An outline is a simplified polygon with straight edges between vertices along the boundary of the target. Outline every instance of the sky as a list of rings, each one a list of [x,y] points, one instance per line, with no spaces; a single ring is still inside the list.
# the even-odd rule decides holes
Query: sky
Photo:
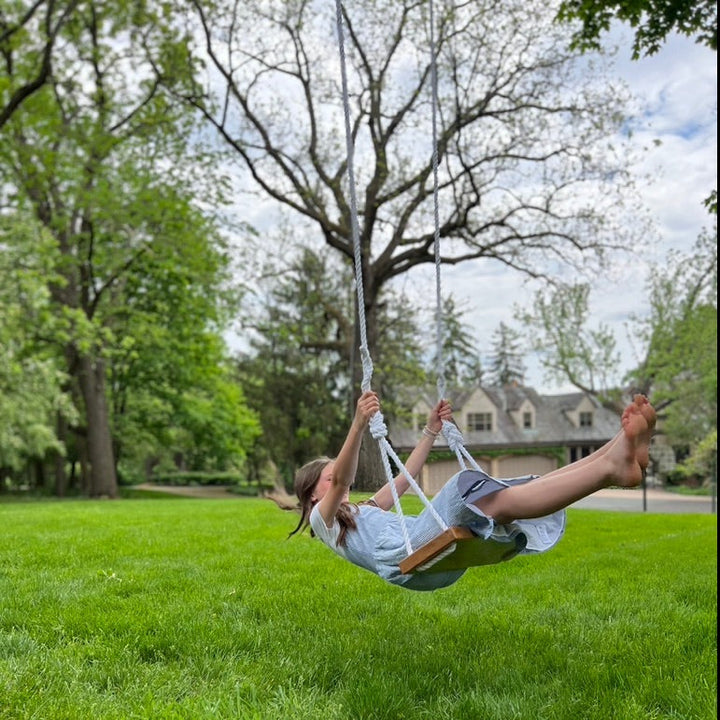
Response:
[[[717,56],[715,52],[684,37],[674,35],[655,56],[635,61],[630,59],[631,37],[628,31],[617,29],[610,38],[621,47],[615,64],[618,76],[625,81],[644,110],[634,124],[633,144],[648,149],[638,169],[639,174],[649,173],[655,180],[652,184],[639,186],[642,200],[656,222],[657,235],[636,261],[629,265],[626,258],[613,263],[607,277],[593,288],[590,295],[590,326],[595,327],[602,323],[614,332],[622,358],[621,374],[637,364],[638,347],[628,335],[628,321],[631,315],[647,315],[649,308],[646,298],[645,285],[652,262],[661,262],[670,248],[689,252],[703,228],[710,229],[711,219],[702,202],[717,185]],[[513,303],[527,305],[535,291],[524,286],[518,275],[499,266],[478,261],[442,270],[442,284],[466,310],[465,321],[478,332],[479,344],[483,348],[482,338],[491,334],[503,322],[513,326]],[[529,354],[525,359],[527,369],[526,384],[542,393],[551,394],[573,391],[573,386],[555,384],[546,380],[536,358]]]
[[[646,283],[651,264],[661,262],[670,248],[689,252],[701,231],[711,226],[711,218],[702,203],[717,185],[717,53],[682,36],[671,36],[656,55],[635,61],[631,59],[632,33],[619,25],[607,38],[608,43],[618,44],[619,50],[615,62],[615,74],[628,85],[641,109],[633,124],[632,143],[643,150],[643,160],[637,168],[639,179],[648,174],[655,180],[651,183],[639,182],[640,195],[647,210],[655,220],[656,232],[638,258],[630,264],[625,256],[612,261],[607,275],[593,287],[590,297],[590,327],[604,325],[614,332],[622,358],[617,379],[637,364],[639,350],[628,334],[629,317],[647,315]],[[517,327],[513,319],[513,305],[528,305],[537,287],[525,285],[521,277],[496,262],[469,261],[454,267],[442,267],[441,282],[444,293],[451,292],[457,304],[464,312],[463,321],[474,330],[483,363],[487,365],[492,334],[502,322]],[[546,381],[536,357],[530,354],[525,357],[526,384],[545,394],[572,392],[575,388]],[[421,289],[419,298],[435,295],[434,267],[426,266],[408,281]],[[228,337],[230,346],[238,347],[239,337]]]

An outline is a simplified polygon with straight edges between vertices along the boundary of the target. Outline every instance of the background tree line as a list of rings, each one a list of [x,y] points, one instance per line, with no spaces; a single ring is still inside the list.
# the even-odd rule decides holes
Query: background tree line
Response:
[[[5,478],[115,497],[119,478],[133,482],[158,468],[238,470],[257,476],[270,459],[285,479],[307,456],[337,448],[359,386],[346,147],[339,136],[341,111],[332,5],[304,0],[145,3],[122,0],[40,0],[0,4],[2,236],[0,307],[0,470]],[[655,275],[651,317],[639,319],[645,358],[631,378],[613,377],[614,340],[604,329],[588,330],[588,272],[601,269],[609,254],[628,251],[643,227],[626,223],[625,209],[635,210],[627,157],[608,143],[625,120],[624,91],[589,74],[577,80],[581,51],[608,23],[587,26],[588,6],[534,7],[521,2],[507,4],[437,2],[440,234],[445,265],[486,257],[548,284],[530,312],[518,309],[531,343],[553,375],[616,405],[631,386],[643,389],[666,408],[668,431],[688,446],[713,432],[716,377],[710,321],[716,314],[716,227],[702,237],[690,258],[673,258]],[[431,74],[425,3],[380,1],[345,7],[353,138],[357,154],[362,274],[371,353],[377,362],[376,381],[391,418],[407,406],[407,393],[428,381],[436,359],[428,355],[428,321],[396,283],[414,267],[434,262],[433,190],[428,107]],[[232,222],[231,165],[238,166],[259,196],[273,201],[294,227],[299,247],[277,267],[275,282],[238,284],[247,260],[279,237]],[[451,297],[445,300],[445,349],[452,378],[500,383],[523,378],[517,330],[498,327],[484,379],[476,345]],[[236,316],[244,318],[248,351],[232,359],[222,337]],[[698,27],[699,40],[709,44],[705,3],[690,3],[705,12],[677,22],[678,29]],[[557,18],[584,20],[583,43]],[[578,280],[566,287],[557,281],[562,264]]]

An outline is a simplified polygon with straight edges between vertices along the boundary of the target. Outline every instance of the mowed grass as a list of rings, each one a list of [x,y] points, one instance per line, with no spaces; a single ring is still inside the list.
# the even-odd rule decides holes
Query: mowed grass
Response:
[[[427,594],[398,589],[338,558],[308,534],[285,541],[297,518],[265,500],[128,499],[120,501],[69,501],[0,504],[0,717],[75,720],[232,718],[274,720],[422,719],[427,720],[588,720],[711,719],[716,717],[716,516],[706,515],[656,515],[569,510],[566,536],[551,553],[469,571],[454,587]]]

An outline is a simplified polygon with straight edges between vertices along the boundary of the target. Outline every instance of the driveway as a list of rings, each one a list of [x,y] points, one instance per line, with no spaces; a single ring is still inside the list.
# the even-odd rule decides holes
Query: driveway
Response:
[[[717,501],[709,496],[694,496],[678,494],[655,488],[649,488],[644,491],[640,489],[608,489],[599,491],[591,496],[572,504],[572,508],[635,512],[648,512],[664,514],[697,513],[706,514],[717,513]],[[143,484],[135,487],[142,489],[189,497],[213,499],[238,499],[244,496],[229,492],[228,487],[218,486],[162,486],[150,484]]]
[[[572,504],[572,508],[620,511],[661,513],[666,514],[695,513],[708,514],[717,512],[717,500],[709,496],[684,495],[655,488],[623,489],[603,489],[589,497]]]
[[[177,495],[185,497],[212,499],[235,499],[243,497],[242,495],[230,492],[230,488],[226,486],[209,485],[203,486],[182,486],[158,485],[150,483],[144,483],[134,486],[136,489],[149,491],[166,493],[170,495]]]

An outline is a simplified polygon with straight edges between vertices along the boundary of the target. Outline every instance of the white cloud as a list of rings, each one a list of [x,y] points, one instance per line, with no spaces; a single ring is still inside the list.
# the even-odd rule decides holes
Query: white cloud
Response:
[[[648,184],[640,183],[641,198],[655,220],[659,240],[652,243],[637,262],[630,264],[624,259],[613,263],[606,277],[595,284],[590,298],[593,326],[602,323],[613,329],[623,356],[621,374],[637,363],[637,352],[627,334],[626,324],[631,315],[643,315],[649,310],[644,290],[651,262],[661,262],[668,249],[690,250],[701,230],[711,225],[711,220],[702,202],[717,185],[717,53],[686,38],[674,36],[656,56],[630,61],[630,40],[621,29],[613,36],[627,52],[621,52],[615,69],[636,96],[641,112],[632,125],[634,145],[646,149],[637,170],[639,178],[648,172],[654,180]],[[468,263],[459,268],[443,268],[443,286],[471,308],[466,317],[475,329],[478,340],[489,339],[500,322],[510,322],[513,302],[529,303],[534,291],[511,271],[481,263]],[[568,387],[545,384],[536,360],[528,357],[528,383],[547,393],[569,391]],[[485,342],[480,346],[490,350]]]

